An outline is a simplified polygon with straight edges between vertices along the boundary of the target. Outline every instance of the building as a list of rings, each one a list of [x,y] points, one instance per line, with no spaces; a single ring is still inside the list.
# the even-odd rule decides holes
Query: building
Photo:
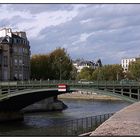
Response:
[[[1,81],[16,80],[29,80],[30,78],[30,47],[29,42],[26,36],[26,33],[24,32],[12,32],[12,29],[7,29],[5,28],[0,30],[0,79]]]
[[[102,63],[100,59],[95,62],[93,61],[89,61],[81,59],[76,59],[78,60],[73,61],[73,65],[76,67],[77,71],[78,72],[79,72],[84,68],[86,67],[95,69],[102,66]]]
[[[129,66],[130,62],[134,62],[139,59],[140,59],[139,57],[134,57],[132,58],[123,58],[121,61],[121,65],[125,73],[126,71],[127,73]]]

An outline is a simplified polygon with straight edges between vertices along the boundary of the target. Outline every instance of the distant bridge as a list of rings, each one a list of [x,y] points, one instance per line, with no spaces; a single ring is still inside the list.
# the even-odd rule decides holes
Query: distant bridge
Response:
[[[1,82],[0,85],[0,111],[16,111],[20,110],[25,107],[36,102],[46,98],[52,97],[69,92],[78,91],[89,91],[101,94],[118,97],[124,100],[126,100],[132,102],[136,102],[140,100],[140,83],[137,82],[133,83],[135,82],[122,83],[118,81],[96,81],[88,82],[68,81],[58,81],[52,80],[54,81],[30,81],[22,82],[24,81],[5,82]],[[65,92],[63,91],[58,91],[58,84],[63,84],[61,83],[66,84],[69,86],[69,90]]]

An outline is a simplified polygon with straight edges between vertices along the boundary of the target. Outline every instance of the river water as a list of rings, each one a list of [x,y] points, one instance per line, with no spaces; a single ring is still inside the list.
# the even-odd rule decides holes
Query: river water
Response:
[[[121,101],[102,101],[80,100],[64,99],[62,100],[68,107],[66,110],[54,112],[47,112],[29,113],[24,115],[24,120],[19,122],[1,123],[0,126],[0,135],[9,136],[29,136],[27,135],[39,136],[43,135],[45,128],[58,124],[63,123],[63,121],[76,119],[78,118],[82,118],[90,116],[94,116],[107,113],[114,112],[118,111],[127,106],[131,104],[129,102]],[[38,131],[42,129],[44,130],[42,131]]]

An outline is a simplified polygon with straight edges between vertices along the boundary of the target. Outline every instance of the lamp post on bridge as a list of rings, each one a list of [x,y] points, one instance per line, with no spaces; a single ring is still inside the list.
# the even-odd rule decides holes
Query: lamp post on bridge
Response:
[[[22,63],[22,83],[24,80],[24,63]]]
[[[60,75],[59,79],[61,82],[62,78],[61,75],[62,71],[61,66],[62,58],[59,59],[60,66],[60,70],[59,77]]]
[[[118,71],[116,76],[117,82],[119,80],[119,76]]]

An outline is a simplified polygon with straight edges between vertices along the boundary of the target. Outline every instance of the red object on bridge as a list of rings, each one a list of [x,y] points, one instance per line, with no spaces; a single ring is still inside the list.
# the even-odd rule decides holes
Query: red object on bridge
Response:
[[[64,84],[58,84],[58,91],[67,91],[68,89],[68,85]]]

